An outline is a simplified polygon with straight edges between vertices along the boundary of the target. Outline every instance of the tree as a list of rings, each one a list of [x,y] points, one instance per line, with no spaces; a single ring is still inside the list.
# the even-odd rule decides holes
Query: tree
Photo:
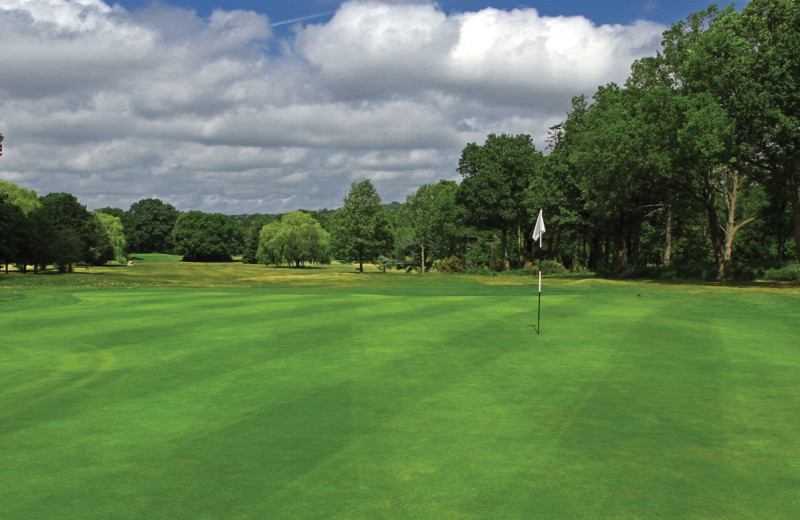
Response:
[[[713,6],[706,10],[690,15],[686,22],[679,22],[664,34],[664,63],[678,90],[678,101],[683,121],[677,135],[683,160],[675,171],[684,178],[678,182],[703,205],[707,215],[709,235],[719,278],[726,278],[731,263],[735,236],[742,227],[755,219],[755,215],[743,217],[740,210],[742,196],[748,193],[758,167],[757,147],[753,143],[763,131],[755,127],[751,113],[758,110],[759,87],[753,80],[750,72],[757,61],[752,46],[744,36],[741,16],[732,6],[722,11]]]
[[[102,231],[98,232],[97,222],[84,206],[80,204],[76,197],[67,193],[52,193],[40,198],[41,206],[41,215],[51,227],[49,234],[39,234],[36,238],[39,243],[36,249],[41,253],[37,259],[39,264],[44,265],[51,262],[57,265],[60,272],[73,272],[73,264],[83,261],[87,264],[92,263],[97,250],[102,247]]]
[[[257,256],[261,263],[279,265],[284,262],[294,263],[296,267],[304,266],[306,262],[317,263],[328,263],[330,258],[329,249],[329,235],[311,215],[302,211],[296,211],[283,215],[280,221],[275,221],[263,226],[259,238],[259,244]]]
[[[0,193],[7,195],[7,202],[20,208],[25,215],[27,215],[40,206],[39,198],[36,191],[6,181],[0,180]]]
[[[312,216],[301,211],[297,211],[286,214],[280,219],[285,235],[285,246],[284,255],[287,261],[295,263],[296,268],[308,262],[315,263],[329,263],[329,235]]]
[[[500,232],[503,254],[503,268],[509,268],[508,237],[509,231],[516,232],[519,238],[529,235],[533,225],[531,211],[524,202],[530,187],[530,181],[534,171],[542,165],[542,154],[537,152],[530,136],[525,134],[515,135],[500,135],[490,134],[483,145],[469,143],[462,152],[457,171],[464,177],[458,192],[458,201],[466,207],[470,222],[482,230],[496,230]]]
[[[21,263],[20,259],[24,256],[31,232],[31,223],[27,216],[40,206],[37,193],[34,191],[0,179],[0,261],[4,261],[6,274],[10,263]],[[0,135],[0,152],[2,149],[2,135]],[[23,273],[25,268],[23,264]]]
[[[122,222],[126,232],[128,247],[131,252],[148,253],[173,253],[174,244],[172,240],[172,232],[180,213],[176,208],[157,199],[143,199],[133,204],[123,218]]]
[[[401,224],[410,238],[419,249],[420,257],[420,272],[425,274],[426,262],[433,249],[438,247],[447,250],[454,234],[453,226],[458,222],[456,201],[457,185],[454,181],[443,181],[436,184],[423,185],[413,194],[408,196],[405,203],[402,207],[400,215]]]
[[[748,85],[753,87],[757,94],[748,96],[748,112],[755,120],[754,128],[759,131],[754,135],[764,175],[764,181],[779,204],[788,199],[792,212],[796,260],[800,263],[800,63],[797,58],[800,53],[800,9],[796,0],[751,0],[742,11],[743,34],[752,57],[747,73]]]
[[[21,250],[22,233],[26,226],[24,214],[20,208],[8,202],[8,197],[5,193],[0,193],[0,261],[4,267],[7,275],[8,273],[8,265],[17,261],[20,256]]]
[[[610,266],[618,272],[628,265],[639,264],[642,225],[648,209],[664,203],[663,179],[659,176],[661,157],[651,158],[650,128],[644,116],[645,112],[640,105],[641,97],[637,88],[622,88],[612,83],[595,92],[593,104],[581,109],[580,124],[573,127],[569,159],[575,167],[574,178],[584,204],[584,209],[595,238],[592,242],[592,267],[597,270]]]
[[[260,232],[265,225],[275,220],[278,218],[272,215],[253,214],[248,216],[242,224],[243,232],[244,248],[242,258],[242,262],[252,264],[259,263],[258,257],[258,253],[260,241]]]
[[[106,236],[111,249],[108,260],[113,260],[123,265],[127,263],[127,256],[126,239],[123,226],[120,218],[109,213],[98,210],[95,215],[101,225]]]
[[[264,225],[259,233],[258,247],[256,257],[259,263],[267,265],[272,264],[276,266],[280,265],[284,260],[285,238],[282,232],[283,228],[279,221],[273,221]]]
[[[335,213],[334,218],[333,248],[335,257],[340,260],[359,263],[359,271],[363,273],[363,263],[375,260],[381,254],[391,249],[392,240],[385,208],[381,206],[381,199],[372,183],[368,178],[360,182],[353,182],[349,193],[344,199],[344,206]]]
[[[176,221],[172,235],[176,253],[182,255],[184,261],[230,261],[233,256],[240,253],[242,246],[242,238],[241,229],[235,221],[228,216],[218,213],[210,214],[199,211],[190,211],[181,215]]]

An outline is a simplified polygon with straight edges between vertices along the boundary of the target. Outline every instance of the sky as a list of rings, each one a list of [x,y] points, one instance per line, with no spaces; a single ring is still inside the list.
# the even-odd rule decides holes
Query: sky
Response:
[[[5,137],[0,178],[35,190],[40,194],[70,192],[91,210],[107,206],[127,209],[136,201],[153,196],[184,211],[191,209],[229,214],[272,213],[340,207],[353,182],[371,178],[384,202],[403,201],[421,185],[459,177],[455,170],[462,149],[469,142],[482,143],[489,133],[530,134],[539,150],[545,150],[548,129],[564,120],[573,96],[594,93],[599,85],[624,82],[635,59],[656,54],[665,28],[713,2],[689,0],[492,2],[488,0],[316,0],[270,1],[128,0],[110,4],[97,0],[0,0],[0,131]]]

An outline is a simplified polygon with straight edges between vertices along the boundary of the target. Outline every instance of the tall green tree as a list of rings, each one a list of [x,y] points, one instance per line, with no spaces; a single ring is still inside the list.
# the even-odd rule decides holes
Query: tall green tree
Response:
[[[78,200],[75,196],[67,193],[52,193],[40,198],[42,215],[51,226],[50,233],[42,234],[37,237],[42,254],[39,259],[40,263],[54,263],[58,268],[59,272],[73,272],[74,264],[82,261],[88,265],[93,262],[97,251],[103,247],[102,240],[104,236],[98,230],[96,220]]]
[[[4,267],[6,274],[8,274],[8,265],[12,263],[16,263],[20,256],[22,244],[22,233],[26,226],[25,216],[21,209],[15,205],[8,202],[8,196],[0,191],[0,261]]]
[[[126,239],[123,226],[120,218],[111,214],[98,210],[94,213],[100,223],[107,238],[111,251],[109,260],[113,260],[121,264],[126,264],[128,260]]]
[[[190,211],[179,216],[175,224],[172,236],[176,253],[183,256],[183,261],[230,261],[234,255],[240,254],[242,247],[241,227],[230,217],[219,213],[211,214],[198,211]]]
[[[287,261],[298,267],[304,266],[306,262],[313,263],[329,263],[330,259],[329,246],[329,235],[311,215],[301,211],[297,211],[286,214],[280,219],[286,237],[284,255]]]
[[[260,230],[256,257],[259,263],[278,266],[284,261],[285,239],[285,235],[283,232],[283,227],[279,221],[271,221],[264,225]]]
[[[262,263],[279,265],[284,262],[292,263],[297,267],[305,266],[306,263],[329,263],[330,257],[329,235],[311,215],[302,211],[295,211],[282,216],[280,222],[273,222],[262,227],[257,255]]]
[[[459,213],[456,198],[458,187],[454,181],[447,181],[443,180],[436,184],[427,184],[420,186],[414,194],[408,196],[401,209],[400,215],[401,225],[407,235],[419,250],[420,264],[420,273],[425,273],[426,263],[429,257],[435,257],[437,248],[441,259],[443,251],[450,252],[458,229]]]
[[[800,264],[800,62],[797,58],[800,54],[800,5],[797,0],[751,0],[742,11],[742,32],[747,42],[747,50],[752,55],[747,73],[748,83],[757,93],[746,98],[748,112],[756,122],[753,126],[756,130],[755,139],[764,176],[763,181],[772,195],[776,206],[780,206],[785,199],[790,204],[793,220],[795,257]]]
[[[683,177],[680,182],[703,206],[707,216],[708,232],[720,279],[727,277],[733,254],[735,237],[741,228],[755,219],[755,215],[742,215],[742,197],[747,196],[749,187],[755,179],[757,149],[752,140],[761,132],[754,127],[751,114],[759,88],[750,76],[756,55],[744,35],[741,16],[732,6],[722,11],[713,6],[706,10],[690,15],[685,22],[677,22],[664,34],[663,55],[666,68],[675,80],[679,95],[678,102],[683,115],[683,123],[678,133],[683,160],[676,172]]]
[[[514,232],[520,237],[527,236],[532,228],[532,209],[525,204],[534,171],[543,164],[542,155],[535,148],[530,136],[525,134],[513,135],[503,134],[499,136],[490,133],[483,145],[469,143],[462,152],[457,170],[463,178],[458,193],[458,201],[466,208],[469,221],[481,230],[497,230],[501,235],[504,269],[510,266],[508,242],[509,232]]]
[[[359,272],[363,272],[363,264],[374,260],[380,255],[389,251],[392,246],[392,241],[386,209],[381,205],[381,199],[372,183],[368,178],[360,182],[352,182],[350,191],[344,199],[344,205],[334,214],[333,223],[334,232],[332,237],[334,256],[342,261],[359,263]]]
[[[254,214],[248,216],[242,224],[243,232],[244,248],[242,256],[242,262],[252,264],[259,263],[258,256],[261,229],[267,224],[276,220],[278,217],[271,215]]]
[[[125,228],[129,251],[140,253],[172,253],[174,249],[173,237],[172,232],[180,213],[175,207],[158,199],[143,199],[131,205],[122,219],[122,223]]]

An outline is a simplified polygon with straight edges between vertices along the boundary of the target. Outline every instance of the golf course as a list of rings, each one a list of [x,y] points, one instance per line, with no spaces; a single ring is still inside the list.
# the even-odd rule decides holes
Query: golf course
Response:
[[[340,265],[292,269],[230,263],[188,263],[169,255],[140,255],[131,266],[97,267],[67,275],[0,273],[0,519],[272,519],[276,518],[431,519],[578,519],[582,518],[681,519],[786,519],[800,516],[800,285],[625,282],[590,278],[544,278],[540,334],[536,334],[538,280],[532,276],[419,275]]]

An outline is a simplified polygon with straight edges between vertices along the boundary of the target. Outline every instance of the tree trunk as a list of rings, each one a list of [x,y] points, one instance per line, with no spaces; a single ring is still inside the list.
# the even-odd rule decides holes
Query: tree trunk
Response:
[[[670,265],[671,259],[672,228],[672,214],[671,207],[667,207],[667,215],[665,235],[665,244],[662,265]]]
[[[755,220],[755,217],[751,217],[744,220],[738,224],[736,222],[736,210],[738,201],[741,177],[738,170],[732,170],[726,182],[720,183],[719,188],[722,192],[724,196],[726,205],[725,226],[720,225],[719,229],[722,233],[717,232],[717,240],[714,240],[715,244],[715,254],[719,268],[719,278],[722,279],[726,278],[728,274],[728,268],[731,264],[733,247],[735,236],[740,229],[745,225]],[[715,222],[709,222],[710,227],[717,223]],[[716,222],[716,210],[714,210],[714,218]]]
[[[776,239],[777,241],[777,245],[774,268],[780,268],[783,264],[785,233],[784,217],[786,210],[786,201],[785,199],[781,202],[780,217],[778,220],[778,227]]]
[[[425,247],[423,243],[420,247],[421,247],[421,274],[425,274]]]
[[[624,240],[624,217],[620,215],[617,228],[613,242],[614,246],[613,257],[613,267],[616,272],[620,272],[624,269],[626,260],[626,254]]]
[[[504,228],[502,231],[501,239],[502,243],[503,255],[503,270],[509,269],[510,265],[508,253],[508,231]]]
[[[794,224],[795,254],[799,265],[800,263],[800,194],[798,191],[800,188],[800,178],[798,178],[798,172],[796,166],[792,171],[789,181],[789,185],[792,208],[794,220]]]
[[[723,238],[721,235],[722,228],[719,224],[719,220],[717,214],[716,201],[713,188],[710,184],[710,175],[704,179],[704,184],[703,203],[706,210],[707,218],[706,226],[704,229],[704,238],[709,235],[715,262],[718,267],[718,277],[723,278],[726,274],[726,267],[723,255]]]

